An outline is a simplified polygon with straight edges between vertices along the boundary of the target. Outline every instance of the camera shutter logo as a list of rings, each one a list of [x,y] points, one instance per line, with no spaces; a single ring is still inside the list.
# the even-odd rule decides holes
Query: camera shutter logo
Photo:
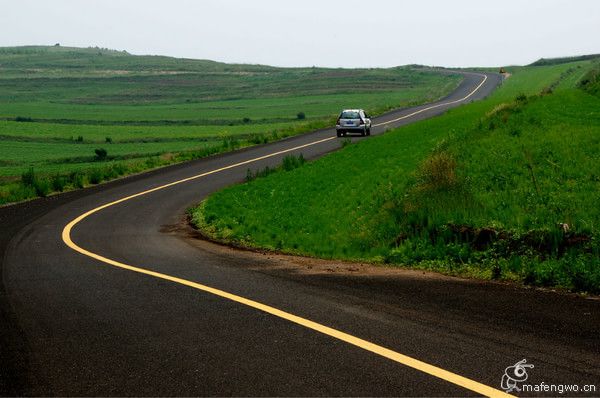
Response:
[[[517,383],[523,383],[528,379],[527,368],[534,368],[534,364],[527,364],[526,358],[511,366],[507,367],[501,381],[501,388],[507,392],[517,391],[521,391]]]

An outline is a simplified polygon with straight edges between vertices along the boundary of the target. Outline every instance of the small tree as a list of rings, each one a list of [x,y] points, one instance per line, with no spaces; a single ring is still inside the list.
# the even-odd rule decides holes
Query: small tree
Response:
[[[107,150],[103,148],[98,148],[100,149],[95,149],[96,159],[100,161],[102,161],[106,159],[107,157]]]
[[[34,170],[31,166],[28,170],[21,175],[21,180],[24,186],[34,186],[35,183],[37,178],[36,177]]]

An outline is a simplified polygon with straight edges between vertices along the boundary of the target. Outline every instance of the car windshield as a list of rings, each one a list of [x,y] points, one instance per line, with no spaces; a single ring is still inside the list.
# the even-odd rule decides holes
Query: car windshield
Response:
[[[343,111],[340,117],[342,119],[360,119],[359,112],[355,111]]]

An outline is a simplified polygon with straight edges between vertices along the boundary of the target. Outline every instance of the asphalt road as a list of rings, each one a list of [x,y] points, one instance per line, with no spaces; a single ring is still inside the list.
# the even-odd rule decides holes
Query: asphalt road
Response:
[[[170,280],[116,267],[68,248],[61,236],[67,223],[91,209],[146,190],[239,163],[243,164],[151,192],[97,211],[74,225],[69,237],[78,246],[116,262],[197,283],[269,306],[348,334],[498,390],[505,368],[525,358],[536,367],[529,371],[531,383],[596,384],[600,390],[600,301],[591,299],[505,285],[401,272],[393,275],[337,272],[306,273],[275,266],[273,258],[225,249],[213,244],[193,241],[180,232],[184,210],[217,189],[243,180],[248,168],[259,169],[280,163],[284,155],[301,153],[312,160],[342,146],[332,130],[322,130],[275,143],[182,164],[88,189],[0,209],[2,274],[0,289],[0,392],[4,395],[101,395],[138,396],[142,395],[331,396],[469,396],[478,394],[469,389],[328,335],[238,302]],[[387,126],[398,126],[443,113],[446,109],[487,96],[500,82],[500,76],[490,73],[482,84],[482,75],[466,74],[462,85],[448,97],[431,105],[395,111],[376,119],[373,134],[381,134]]]

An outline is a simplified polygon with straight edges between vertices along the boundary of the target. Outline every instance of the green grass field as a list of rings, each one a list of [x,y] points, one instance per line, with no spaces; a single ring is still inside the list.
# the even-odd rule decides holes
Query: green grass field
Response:
[[[586,60],[578,62],[509,68],[512,75],[489,99],[452,110],[440,117],[420,122],[346,147],[321,159],[287,171],[283,170],[215,193],[191,212],[193,222],[208,235],[216,239],[296,254],[394,264],[486,279],[510,280],[538,286],[558,287],[580,292],[600,293],[600,247],[598,243],[600,220],[600,80],[600,63]]]
[[[279,68],[257,65],[232,65],[209,61],[152,56],[133,56],[124,52],[96,48],[32,47],[0,48],[0,204],[48,194],[52,191],[77,187],[154,167],[269,141],[330,125],[342,107],[362,107],[375,114],[397,107],[406,106],[438,99],[453,90],[460,81],[459,75],[445,75],[416,67],[373,69]],[[95,153],[95,149],[105,149],[108,155],[100,159]],[[23,173],[29,183],[23,184]]]

